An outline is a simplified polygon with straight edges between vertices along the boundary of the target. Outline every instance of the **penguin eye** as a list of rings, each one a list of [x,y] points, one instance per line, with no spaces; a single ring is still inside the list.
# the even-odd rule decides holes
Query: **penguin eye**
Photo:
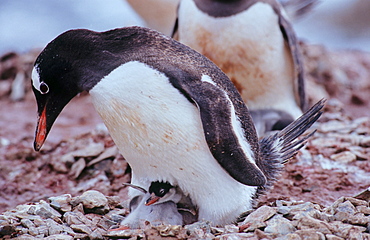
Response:
[[[41,82],[40,85],[40,90],[41,94],[47,94],[49,92],[49,88],[47,84],[43,82]]]
[[[164,189],[160,189],[159,192],[160,196],[163,196],[165,194],[165,190]]]

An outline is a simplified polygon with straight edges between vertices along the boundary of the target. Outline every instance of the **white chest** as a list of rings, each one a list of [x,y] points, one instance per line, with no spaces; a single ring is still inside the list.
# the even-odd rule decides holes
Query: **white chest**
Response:
[[[211,154],[205,139],[198,109],[191,103],[175,88],[171,84],[165,75],[139,62],[129,62],[117,68],[99,82],[90,92],[95,107],[103,120],[120,151],[132,168],[132,183],[143,187],[147,189],[152,181],[166,181],[175,186],[179,186],[185,194],[189,194],[192,200],[200,209],[199,213],[201,218],[213,220],[217,219],[221,222],[232,221],[243,211],[250,208],[251,195],[255,192],[255,188],[246,186],[234,180],[218,163]]]
[[[261,2],[252,5],[249,9],[229,17],[211,17],[197,8],[193,0],[182,0],[179,11],[179,41],[193,48],[209,58],[226,73],[233,82],[250,109],[272,109],[286,110],[295,117],[299,116],[301,112],[295,101],[295,78],[291,52],[282,34],[278,20],[278,16],[269,4]]]
[[[206,144],[203,135],[198,109],[192,104],[176,89],[170,83],[165,75],[139,62],[129,62],[119,67],[103,79],[90,91],[94,105],[108,128],[111,135],[121,152],[129,163],[138,177],[146,178],[151,181],[156,179],[165,180],[173,180],[172,175],[185,168],[188,163],[180,160],[192,153],[205,151]]]

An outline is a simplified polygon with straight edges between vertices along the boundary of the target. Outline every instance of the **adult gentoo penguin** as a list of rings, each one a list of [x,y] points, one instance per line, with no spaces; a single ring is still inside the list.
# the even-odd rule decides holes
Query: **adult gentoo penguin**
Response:
[[[235,85],[252,114],[253,118],[256,122],[259,135],[273,129],[266,129],[267,125],[272,127],[291,122],[300,116],[306,107],[303,66],[296,36],[280,4],[275,0],[234,0],[230,1],[220,0],[181,0],[178,11],[178,20],[173,34],[176,39],[206,56],[225,72]],[[270,112],[274,112],[270,118]]]
[[[131,6],[140,16],[144,20],[147,27],[154,29],[163,33],[170,36],[173,30],[174,23],[176,19],[177,12],[177,8],[180,0],[126,0]],[[282,5],[291,19],[293,20],[297,20],[301,18],[315,6],[318,2],[318,0],[278,0]]]
[[[259,144],[255,129],[247,108],[235,87],[225,74],[210,60],[188,47],[153,30],[139,27],[129,27],[103,32],[95,32],[81,29],[68,31],[60,35],[48,44],[36,59],[32,75],[33,90],[37,101],[39,115],[34,145],[35,150],[40,150],[55,120],[64,107],[74,96],[83,91],[89,91],[96,110],[102,118],[118,148],[132,168],[132,183],[146,189],[155,181],[163,181],[180,188],[199,209],[199,219],[211,220],[215,225],[233,222],[243,212],[252,208],[252,199],[258,188],[269,184],[282,166],[283,162],[293,156],[307,137],[297,142],[296,138],[312,125],[320,115],[323,102],[317,104],[299,119],[290,125],[288,129],[263,140]],[[132,197],[139,191],[132,189]]]

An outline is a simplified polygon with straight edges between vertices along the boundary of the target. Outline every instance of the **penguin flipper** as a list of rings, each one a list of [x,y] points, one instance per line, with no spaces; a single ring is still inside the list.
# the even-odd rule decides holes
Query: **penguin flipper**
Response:
[[[246,133],[239,121],[241,121],[236,114],[233,103],[224,89],[215,84],[203,80],[204,74],[201,80],[187,77],[178,77],[170,78],[172,85],[178,89],[188,100],[196,105],[199,110],[203,129],[206,141],[213,156],[229,175],[238,181],[246,185],[255,186],[262,186],[267,182],[264,174],[256,164],[255,157],[257,159],[255,146],[251,147],[244,137]],[[234,94],[238,94],[236,89]],[[245,109],[246,107],[243,103]]]
[[[179,40],[178,31],[178,24],[179,20],[178,15],[180,4],[180,2],[177,7],[176,16],[176,17],[172,31],[171,36],[173,39],[178,40]]]
[[[289,47],[291,54],[294,66],[294,70],[297,78],[297,82],[295,82],[295,88],[296,102],[297,100],[302,111],[305,111],[307,107],[307,102],[305,90],[304,71],[303,62],[303,58],[301,53],[299,49],[299,45],[297,37],[293,28],[290,22],[285,18],[283,14],[279,14],[279,23],[281,31],[285,40]],[[280,9],[274,11],[282,11]]]
[[[319,4],[319,0],[279,0],[284,9],[287,13],[290,19],[294,20],[298,20],[309,13],[311,11]]]

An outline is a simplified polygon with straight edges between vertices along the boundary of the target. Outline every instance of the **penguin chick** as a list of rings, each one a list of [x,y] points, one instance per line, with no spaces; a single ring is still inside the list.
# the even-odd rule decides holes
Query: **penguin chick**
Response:
[[[184,224],[183,216],[179,212],[178,205],[177,205],[184,196],[182,192],[168,183],[161,182],[157,181],[158,182],[152,182],[149,188],[148,192],[144,190],[143,194],[135,196],[130,202],[130,209],[131,213],[121,222],[121,225],[126,226],[130,228],[139,228],[141,223],[146,221],[151,222],[152,225],[167,224],[176,225],[180,225]]]

